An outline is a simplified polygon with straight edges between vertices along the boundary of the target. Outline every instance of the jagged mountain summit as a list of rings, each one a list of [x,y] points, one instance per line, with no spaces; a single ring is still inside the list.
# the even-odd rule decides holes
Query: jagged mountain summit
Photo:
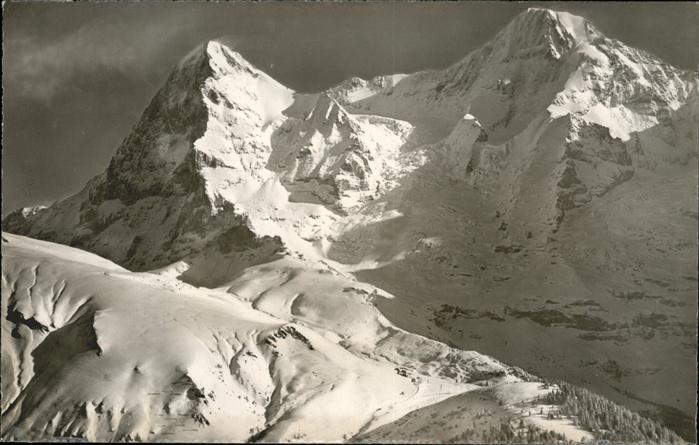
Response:
[[[543,375],[583,385],[636,410],[647,410],[683,432],[693,408],[696,312],[697,135],[699,107],[697,74],[680,70],[647,53],[607,38],[583,17],[533,7],[517,17],[492,40],[446,69],[349,80],[318,94],[298,94],[270,77],[220,42],[210,41],[192,51],[176,66],[104,171],[77,194],[46,208],[20,209],[3,219],[4,231],[76,247],[102,256],[131,271],[155,271],[172,282],[228,290],[245,283],[256,291],[243,298],[264,314],[340,335],[335,343],[353,353],[344,321],[318,320],[329,310],[313,290],[322,275],[337,277],[329,295],[341,295],[347,279],[396,296],[369,300],[388,318],[379,328],[363,310],[355,315],[373,334],[360,342],[365,353],[383,342],[375,332],[394,332],[393,324],[460,349],[477,350]],[[278,406],[254,422],[254,431],[270,431],[272,423],[284,420],[282,406],[303,406],[282,401],[296,392],[289,376]],[[3,304],[15,295],[17,276],[3,272]],[[358,438],[379,424],[370,423],[323,440]],[[42,334],[54,328],[23,310],[19,321],[35,320]],[[11,390],[20,395],[31,377],[23,377]],[[21,249],[35,241],[11,238]],[[385,417],[395,419],[428,403]],[[82,424],[101,431],[100,419]],[[268,438],[310,439],[277,433]],[[422,362],[429,368],[443,365],[436,359]],[[602,437],[591,431],[574,437]],[[239,297],[252,291],[231,291]],[[257,290],[256,280],[268,287]]]
[[[528,189],[508,198],[501,213],[519,218],[519,207],[534,208],[554,230],[564,211],[600,195],[631,176],[636,165],[652,168],[664,160],[685,161],[697,151],[674,144],[671,128],[653,130],[650,142],[641,139],[645,129],[683,124],[691,130],[691,95],[697,79],[643,52],[604,37],[587,20],[564,13],[532,8],[519,16],[485,46],[445,70],[376,78],[368,82],[356,78],[319,95],[296,95],[219,42],[209,42],[182,59],[102,174],[92,180],[81,193],[33,215],[12,215],[7,221],[9,230],[93,250],[135,269],[158,267],[223,242],[215,220],[232,220],[241,231],[252,230],[240,243],[254,243],[255,235],[328,239],[332,231],[314,224],[315,230],[292,227],[314,212],[325,213],[320,219],[331,222],[396,187],[396,181],[441,155],[441,144],[456,148],[459,175],[472,181],[488,179],[495,170],[504,189],[512,189],[527,171],[540,167],[539,156],[556,159],[542,178],[550,195],[534,204],[527,199]],[[286,195],[289,201],[322,205],[317,209],[284,203],[293,222],[268,230],[256,226],[252,204],[261,194]],[[454,141],[458,124],[466,114],[473,115],[485,133],[475,140]],[[534,149],[552,133],[554,148],[539,155]],[[157,197],[158,218],[138,219],[150,206]],[[454,149],[447,149],[446,170],[453,169]],[[273,215],[259,215],[265,222]]]

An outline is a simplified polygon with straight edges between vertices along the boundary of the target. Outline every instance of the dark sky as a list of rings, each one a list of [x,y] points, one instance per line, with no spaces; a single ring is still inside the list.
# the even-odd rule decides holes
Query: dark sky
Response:
[[[370,3],[150,3],[5,3],[3,13],[4,26],[3,59],[3,215],[19,206],[47,204],[78,191],[89,178],[102,171],[174,64],[192,48],[207,39],[227,37],[248,60],[289,87],[304,91],[319,91],[353,75],[368,77],[383,73],[404,72],[448,66],[488,40],[520,11],[536,4],[501,2],[417,3],[395,2]],[[695,3],[553,3],[544,6],[588,17],[604,34],[653,52],[670,63],[694,70],[699,64],[699,5]]]

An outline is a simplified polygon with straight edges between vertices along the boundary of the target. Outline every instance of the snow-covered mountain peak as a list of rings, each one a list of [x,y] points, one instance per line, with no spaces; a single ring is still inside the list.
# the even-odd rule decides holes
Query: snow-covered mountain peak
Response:
[[[293,92],[250,63],[239,53],[216,41],[209,41],[205,46],[205,52],[212,74],[203,85],[203,93],[209,100],[209,108],[221,106],[239,112],[244,109],[253,114],[241,116],[247,119],[257,118],[259,124],[264,125],[283,117],[282,111],[293,103]]]
[[[212,66],[234,68],[254,72],[260,71],[244,58],[241,53],[233,50],[231,48],[220,42],[212,39],[205,44],[205,51],[209,59]]]
[[[159,267],[215,246],[233,246],[227,234],[228,222],[234,219],[245,243],[259,234],[305,244],[329,241],[336,219],[360,213],[371,201],[378,201],[401,185],[403,178],[427,164],[428,158],[445,160],[438,169],[423,169],[436,176],[472,182],[475,176],[496,178],[509,162],[514,172],[537,167],[540,161],[527,154],[544,128],[561,116],[554,139],[562,144],[608,130],[612,138],[628,139],[629,134],[651,127],[683,103],[688,87],[683,73],[648,54],[603,37],[585,18],[546,9],[531,8],[515,18],[495,38],[446,69],[380,76],[369,80],[353,77],[326,91],[315,94],[297,94],[252,65],[242,55],[217,40],[204,43],[181,60],[114,157],[105,173],[92,181],[81,194],[39,213],[17,219],[17,231],[90,248],[130,267]],[[155,208],[160,212],[157,221],[141,217]],[[41,228],[55,225],[52,221],[59,221],[59,234]],[[628,177],[629,167],[624,162],[621,177]],[[311,226],[303,221],[310,214],[315,218]],[[512,141],[527,149],[511,150]],[[167,233],[159,233],[154,227],[167,227]]]
[[[492,39],[446,69],[423,71],[399,78],[396,83],[383,90],[375,90],[353,103],[354,109],[364,113],[376,113],[417,123],[426,118],[443,122],[445,128],[451,128],[467,112],[474,114],[491,136],[498,141],[507,140],[525,128],[533,117],[545,111],[580,62],[576,52],[604,38],[586,19],[565,13],[559,13],[545,9],[530,8],[516,17]],[[350,90],[366,91],[366,87],[355,87]]]
[[[187,67],[204,63],[210,68],[217,71],[231,73],[235,71],[246,71],[252,73],[260,71],[244,58],[242,54],[232,49],[224,43],[217,40],[209,40],[195,47],[176,64],[174,71],[179,71],[187,69]]]
[[[496,37],[493,42],[494,47],[505,44],[509,49],[509,54],[513,56],[518,55],[530,56],[534,54],[542,54],[559,59],[579,44],[602,35],[584,18],[567,13],[538,8],[529,8],[514,18]]]
[[[131,133],[119,147],[106,172],[103,183],[97,187],[100,197],[131,202],[150,196],[166,193],[191,191],[192,175],[197,169],[196,162],[205,162],[231,165],[237,162],[235,152],[260,135],[264,127],[282,117],[282,110],[292,102],[292,91],[253,66],[240,55],[219,42],[210,41],[194,49],[177,64],[163,86],[156,94]]]
[[[570,37],[577,43],[594,40],[596,38],[604,38],[603,34],[587,19],[567,12],[559,11],[543,8],[529,8],[513,20],[510,26],[517,26],[520,30],[537,31],[542,34],[549,34],[553,32],[562,35],[566,34]]]

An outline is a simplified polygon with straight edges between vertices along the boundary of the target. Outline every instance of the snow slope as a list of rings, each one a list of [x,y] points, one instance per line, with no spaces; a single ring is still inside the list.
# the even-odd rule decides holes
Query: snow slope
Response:
[[[380,290],[331,269],[289,259],[253,268],[220,289],[197,288],[160,273],[133,273],[99,257],[77,249],[3,233],[2,322],[2,433],[4,439],[44,440],[54,437],[73,437],[93,440],[236,441],[338,441],[373,430],[410,412],[479,388],[488,380],[493,388],[527,388],[518,371],[482,354],[458,350],[393,327],[374,307],[371,299],[387,297]]]

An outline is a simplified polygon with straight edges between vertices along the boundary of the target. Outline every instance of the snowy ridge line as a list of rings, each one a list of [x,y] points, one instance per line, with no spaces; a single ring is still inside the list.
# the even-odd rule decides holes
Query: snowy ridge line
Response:
[[[436,342],[392,327],[363,297],[365,290],[345,291],[351,280],[325,271],[289,269],[315,278],[292,276],[279,282],[278,267],[248,271],[256,276],[233,281],[236,293],[196,288],[160,274],[133,274],[108,265],[96,266],[84,261],[84,254],[78,250],[3,233],[3,312],[10,306],[21,307],[24,318],[13,325],[4,321],[2,330],[15,329],[15,334],[3,336],[3,355],[13,368],[22,351],[34,351],[29,359],[35,368],[24,381],[4,380],[6,393],[15,395],[11,404],[3,406],[3,436],[7,439],[37,439],[49,437],[83,437],[89,440],[151,440],[175,434],[179,438],[245,440],[255,434],[268,440],[309,439],[334,441],[368,432],[399,419],[407,413],[475,389],[487,379],[495,389],[506,382],[516,388],[520,380],[504,365],[479,353],[454,350]],[[40,314],[46,300],[56,299],[56,311],[75,313],[43,330],[21,320],[44,319]],[[299,294],[294,288],[314,279],[318,294]],[[298,303],[297,316],[285,302],[285,296],[317,300]],[[52,290],[56,279],[69,284],[56,296]],[[326,407],[341,402],[351,411],[328,411]],[[61,360],[50,367],[38,366],[45,360]],[[275,285],[260,293],[260,281]],[[46,384],[51,384],[53,395],[46,400]],[[335,300],[323,306],[319,301],[321,297]],[[235,425],[229,421],[231,414],[238,419]],[[105,378],[84,378],[105,373]]]

